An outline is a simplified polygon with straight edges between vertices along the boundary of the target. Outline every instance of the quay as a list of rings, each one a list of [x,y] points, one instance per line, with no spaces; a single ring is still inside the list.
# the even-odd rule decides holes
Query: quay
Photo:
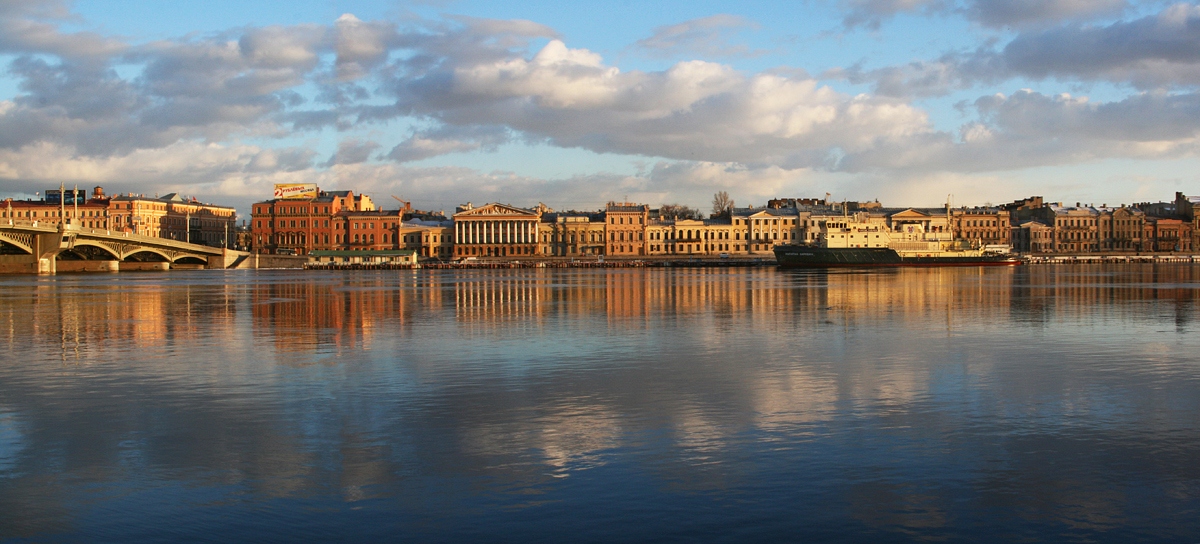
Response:
[[[772,258],[733,259],[727,258],[676,258],[672,259],[619,259],[597,260],[538,260],[439,262],[429,262],[418,264],[379,262],[357,262],[353,263],[337,262],[310,262],[305,264],[304,268],[310,270],[407,270],[424,269],[428,270],[550,268],[600,268],[609,269],[632,268],[703,268],[776,266],[776,261]]]
[[[1134,254],[1120,254],[1116,255],[1108,254],[1076,254],[1072,255],[1029,255],[1022,257],[1026,264],[1036,265],[1071,264],[1139,263],[1177,263],[1200,264],[1200,254],[1160,254],[1156,255]]]

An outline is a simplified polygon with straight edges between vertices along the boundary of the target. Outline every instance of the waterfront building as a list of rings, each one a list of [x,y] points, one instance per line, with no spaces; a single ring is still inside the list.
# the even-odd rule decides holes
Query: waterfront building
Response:
[[[109,212],[109,199],[104,193],[102,187],[95,187],[91,196],[87,195],[85,190],[66,189],[64,192],[57,189],[46,190],[42,198],[25,200],[6,199],[0,208],[0,219],[6,223],[15,222],[35,223],[39,225],[60,226],[64,222],[75,227],[109,230],[111,223]]]
[[[605,222],[606,238],[605,255],[617,257],[642,256],[647,255],[645,231],[648,222],[649,212],[649,206],[627,202],[608,202],[605,209]]]
[[[481,258],[498,257],[514,258],[540,256],[538,244],[539,226],[542,210],[531,210],[498,203],[492,203],[476,207],[469,203],[460,207],[453,217],[455,257],[462,258]]]
[[[36,200],[6,200],[0,210],[0,220],[25,221],[54,226],[66,224],[74,228],[94,229],[170,239],[217,247],[232,247],[236,231],[236,212],[235,208],[199,202],[195,197],[184,197],[176,193],[152,197],[131,193],[112,196],[106,195],[102,187],[96,186],[89,197],[84,189],[46,190],[43,198]]]
[[[1197,208],[1200,207],[1200,196],[1189,196],[1180,192],[1176,192],[1175,199],[1175,208],[1180,217],[1188,222],[1191,232],[1191,248],[1200,248],[1200,213],[1197,213]]]
[[[1148,251],[1145,235],[1145,213],[1138,209],[1122,205],[1115,209],[1102,206],[1098,217],[1099,237],[1099,252],[1133,252]]]
[[[606,225],[604,213],[595,212],[570,212],[543,213],[542,222],[539,226],[540,254],[552,257],[595,258],[606,253]]]
[[[1054,241],[1054,228],[1037,221],[1027,220],[1011,228],[1011,243],[1014,251],[1025,253],[1048,253],[1053,251]]]
[[[312,192],[303,194],[299,197],[278,198],[256,203],[252,206],[252,237],[255,252],[260,253],[304,255],[315,249],[350,248],[349,238],[352,221],[348,225],[345,220],[338,220],[343,212],[367,212],[376,210],[373,202],[367,195],[356,195],[351,191],[321,191],[314,186]]]
[[[1147,237],[1152,241],[1152,250],[1159,252],[1186,252],[1192,250],[1192,239],[1191,224],[1186,220],[1175,218],[1151,217],[1146,219],[1146,229]]]
[[[780,245],[798,242],[801,238],[798,231],[800,215],[799,209],[794,207],[771,208],[736,208],[731,214],[734,252],[750,254],[771,255],[776,245]]]
[[[454,223],[443,217],[439,220],[431,218],[423,219],[410,219],[401,223],[397,236],[399,237],[399,247],[412,250],[420,257],[446,260],[452,258],[454,254]]]
[[[1066,207],[1060,203],[1047,206],[1053,213],[1053,227],[1055,231],[1055,240],[1053,249],[1054,253],[1069,253],[1094,252],[1099,250],[1099,231],[1098,220],[1099,212],[1095,208],[1083,206],[1077,203],[1075,207]]]
[[[195,197],[184,197],[175,192],[161,197],[151,198],[140,195],[128,194],[111,197],[109,201],[109,214],[114,229],[138,234],[218,247],[231,247],[236,229],[236,210],[231,207],[219,206],[198,201]]]
[[[974,208],[961,208],[952,210],[951,219],[956,237],[979,245],[1012,245],[1012,231],[1010,211],[1002,208],[994,207],[976,207]]]
[[[951,218],[947,217],[946,210],[933,208],[927,209],[908,208],[904,210],[890,213],[886,216],[888,228],[893,232],[898,233],[920,232],[926,234],[926,239],[931,240],[944,241],[953,239],[954,233],[951,227]]]

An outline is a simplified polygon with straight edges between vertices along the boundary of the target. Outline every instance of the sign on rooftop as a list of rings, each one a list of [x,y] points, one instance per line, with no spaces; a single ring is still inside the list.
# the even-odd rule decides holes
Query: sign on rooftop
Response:
[[[318,196],[318,188],[316,184],[306,183],[296,183],[292,184],[274,184],[274,199],[310,199]]]

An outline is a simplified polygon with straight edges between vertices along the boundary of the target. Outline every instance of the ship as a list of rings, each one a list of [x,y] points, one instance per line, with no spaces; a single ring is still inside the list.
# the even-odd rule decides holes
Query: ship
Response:
[[[831,218],[818,222],[816,237],[808,243],[780,245],[774,249],[778,265],[784,268],[879,267],[921,266],[1005,266],[1021,264],[1022,260],[1011,252],[1011,246],[955,239],[949,219],[941,226],[932,216],[918,212],[902,216],[898,214],[894,215],[890,226],[880,218],[873,218],[866,213],[861,212],[850,216]]]

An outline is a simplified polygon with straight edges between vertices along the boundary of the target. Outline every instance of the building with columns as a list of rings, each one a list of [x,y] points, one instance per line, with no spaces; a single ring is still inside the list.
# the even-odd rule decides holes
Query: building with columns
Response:
[[[476,208],[469,203],[461,208],[453,215],[455,258],[481,258],[498,257],[509,258],[532,257],[539,255],[538,227],[541,219],[542,211],[525,209],[498,203],[491,203]]]

